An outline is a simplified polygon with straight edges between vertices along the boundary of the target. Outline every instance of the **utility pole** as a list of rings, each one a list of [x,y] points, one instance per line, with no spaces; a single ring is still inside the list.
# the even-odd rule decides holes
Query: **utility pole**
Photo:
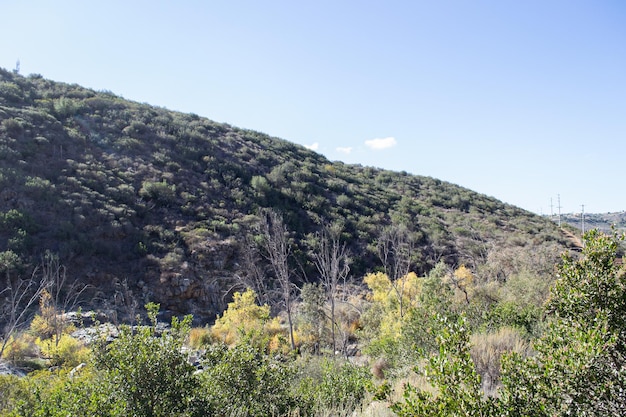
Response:
[[[584,204],[582,204],[581,207],[581,225],[582,235],[584,238],[585,230],[584,213]],[[583,243],[584,245],[584,241],[583,239]]]
[[[557,200],[558,218],[558,226],[561,227],[561,207],[562,209],[560,202],[560,194],[557,194]]]

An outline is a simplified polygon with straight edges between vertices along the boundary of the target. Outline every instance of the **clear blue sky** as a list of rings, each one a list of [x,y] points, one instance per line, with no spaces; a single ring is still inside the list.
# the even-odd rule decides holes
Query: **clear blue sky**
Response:
[[[113,92],[129,99],[196,114],[244,128],[257,130],[314,148],[328,158],[434,177],[449,181],[538,213],[548,214],[559,193],[563,212],[598,212],[626,211],[625,161],[626,157],[626,2],[619,0],[429,1],[184,1],[47,1],[3,0],[0,5],[0,66],[12,70],[19,58],[22,74],[37,73],[52,79]]]

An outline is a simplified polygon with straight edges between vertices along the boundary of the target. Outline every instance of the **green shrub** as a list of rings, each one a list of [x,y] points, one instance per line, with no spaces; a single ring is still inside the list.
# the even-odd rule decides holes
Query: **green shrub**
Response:
[[[470,332],[467,320],[462,314],[456,321],[439,315],[439,327],[431,330],[436,334],[439,345],[439,353],[430,356],[424,369],[416,368],[416,372],[423,374],[434,389],[434,393],[428,390],[415,388],[407,384],[404,396],[404,401],[393,404],[392,408],[400,417],[433,416],[482,416],[493,415],[494,401],[484,398],[481,389],[481,379],[470,356]]]
[[[29,216],[16,209],[11,209],[4,213],[0,213],[0,231],[8,231],[6,232],[16,231],[20,229],[27,230],[31,227],[32,221]]]
[[[0,376],[0,416],[23,417],[37,416],[54,417],[97,417],[126,415],[123,411],[123,405],[120,399],[115,396],[113,388],[105,378],[89,366],[73,373],[68,371],[40,371],[32,373],[23,378]]]
[[[624,327],[626,308],[626,272],[624,267],[615,262],[622,237],[602,235],[595,231],[585,235],[585,246],[581,259],[566,256],[558,269],[559,278],[552,289],[546,312],[551,316],[542,335],[531,344],[532,352],[530,356],[510,331],[494,336],[496,340],[477,347],[474,353],[479,369],[490,367],[497,350],[514,350],[509,354],[503,354],[501,376],[502,386],[494,397],[485,397],[481,389],[481,379],[470,354],[468,323],[462,315],[457,323],[442,319],[442,325],[438,330],[439,353],[431,356],[423,373],[436,391],[406,387],[404,401],[395,403],[392,408],[400,417],[461,415],[466,416],[568,416],[623,415],[626,411],[626,334]]]
[[[139,191],[139,196],[150,199],[163,205],[166,205],[172,203],[176,200],[176,186],[168,184],[165,180],[159,182],[149,181],[144,181],[140,190]]]
[[[331,411],[333,416],[352,415],[355,409],[360,407],[368,389],[372,386],[371,374],[368,368],[352,364],[347,361],[312,357],[300,363],[301,378],[298,384],[297,389],[301,406],[305,411],[316,415]]]
[[[565,256],[558,270],[559,278],[552,289],[547,306],[551,319],[543,335],[532,344],[535,355],[528,357],[515,353],[504,358],[502,376],[504,388],[502,397],[507,407],[520,415],[551,416],[580,415],[625,415],[626,405],[626,269],[616,262],[622,237],[605,235],[593,230],[585,235],[585,245],[581,259]]]
[[[198,384],[194,374],[195,368],[189,364],[181,350],[184,339],[188,333],[191,316],[186,317],[184,321],[172,320],[172,329],[156,337],[156,315],[158,311],[158,305],[148,304],[151,325],[140,328],[136,333],[129,326],[123,326],[119,338],[108,345],[99,347],[96,351],[96,367],[101,369],[113,388],[113,392],[124,404],[123,415],[150,416],[169,416],[182,414],[193,408],[194,391]]]
[[[66,97],[62,97],[53,101],[53,107],[54,113],[58,118],[63,119],[76,114],[82,109],[83,105],[80,101]]]
[[[57,366],[74,367],[84,362],[88,361],[90,353],[89,349],[80,341],[67,334],[62,334],[59,338],[54,334],[51,338],[42,340],[38,338],[35,342],[39,347],[43,356],[49,360],[52,366]]]
[[[224,416],[237,415],[254,417],[275,416],[287,415],[291,410],[296,408],[295,400],[290,390],[294,374],[294,368],[288,364],[271,358],[263,353],[261,349],[244,342],[229,348],[224,344],[213,345],[208,348],[203,365],[205,370],[199,375],[202,382],[202,396],[207,403],[204,408],[218,410]]]

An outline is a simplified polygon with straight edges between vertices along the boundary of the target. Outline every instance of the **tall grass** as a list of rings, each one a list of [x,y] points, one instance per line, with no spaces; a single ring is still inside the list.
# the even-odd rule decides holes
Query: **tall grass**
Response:
[[[479,333],[471,335],[471,356],[477,370],[481,377],[483,393],[487,396],[493,396],[497,394],[497,390],[500,384],[501,358],[504,353],[513,352],[517,352],[523,355],[528,354],[530,350],[529,344],[517,329],[510,327],[503,327],[493,332],[486,333]]]

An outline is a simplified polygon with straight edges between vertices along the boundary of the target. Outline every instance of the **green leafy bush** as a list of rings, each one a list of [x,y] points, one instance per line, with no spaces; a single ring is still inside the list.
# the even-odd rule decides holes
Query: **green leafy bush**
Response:
[[[168,184],[165,180],[159,182],[149,181],[144,181],[140,190],[139,191],[139,195],[146,198],[153,200],[161,204],[166,205],[174,202],[176,198],[176,186],[172,184]]]
[[[585,235],[585,246],[580,260],[566,255],[558,269],[559,278],[552,289],[546,310],[553,315],[544,334],[532,344],[536,354],[530,357],[514,354],[505,360],[502,378],[505,388],[503,397],[507,408],[522,414],[530,413],[535,416],[576,415],[624,415],[626,407],[626,270],[616,262],[623,236],[608,236],[594,230]]]
[[[300,362],[299,366],[301,375],[297,390],[301,407],[306,412],[315,415],[329,412],[337,416],[351,416],[355,409],[360,408],[367,392],[372,386],[371,374],[368,368],[352,364],[343,360],[338,360],[327,358],[312,357]]]
[[[399,416],[502,416],[569,416],[624,415],[626,411],[626,331],[624,325],[626,309],[626,269],[616,262],[622,237],[604,235],[592,230],[585,237],[585,245],[581,259],[566,256],[558,269],[559,278],[552,289],[546,312],[550,317],[544,333],[533,342],[531,355],[524,349],[509,348],[515,351],[502,357],[501,386],[496,396],[485,398],[480,377],[470,355],[468,324],[462,315],[457,323],[444,320],[438,336],[439,352],[429,358],[424,374],[435,389],[434,393],[422,389],[406,388],[404,401],[393,404],[393,408]],[[480,353],[474,356],[480,361]]]
[[[223,344],[213,345],[207,349],[203,364],[204,370],[199,377],[202,383],[202,399],[209,405],[204,408],[217,410],[224,415],[243,415],[252,417],[277,416],[287,415],[289,411],[295,409],[297,405],[290,389],[294,374],[294,368],[288,364],[271,358],[262,352],[259,348],[246,343],[242,343],[230,348]]]
[[[189,364],[186,357],[181,351],[183,341],[189,329],[191,316],[186,317],[183,321],[173,320],[171,329],[156,337],[156,315],[158,311],[158,305],[148,304],[151,325],[143,327],[134,332],[132,328],[124,326],[119,337],[108,345],[100,347],[96,352],[96,367],[101,368],[113,387],[113,394],[122,401],[125,415],[148,416],[165,416],[180,415],[193,408],[194,390],[197,385],[197,380],[194,374],[195,368]]]
[[[439,353],[430,356],[424,369],[416,368],[416,372],[423,374],[434,389],[434,393],[423,389],[417,389],[407,385],[404,395],[404,401],[393,404],[393,409],[400,417],[435,416],[480,416],[493,415],[494,405],[493,400],[484,398],[481,388],[481,379],[470,356],[470,329],[465,317],[461,314],[456,321],[438,315],[439,326],[431,331],[437,334],[437,340],[439,344]]]

